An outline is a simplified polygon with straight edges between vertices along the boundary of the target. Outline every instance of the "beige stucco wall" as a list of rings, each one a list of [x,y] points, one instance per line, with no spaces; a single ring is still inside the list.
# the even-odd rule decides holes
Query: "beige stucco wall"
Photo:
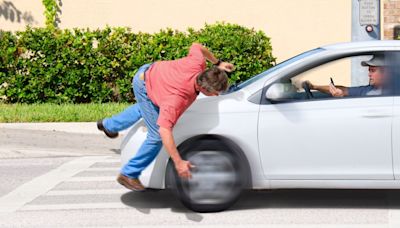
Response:
[[[189,27],[200,28],[206,23],[213,23],[217,21],[223,21],[234,23],[264,31],[271,39],[273,50],[273,54],[277,57],[279,62],[301,52],[324,44],[351,41],[351,0],[287,0],[283,1],[275,0],[149,0],[62,0],[59,28],[87,27],[92,28],[102,28],[106,26],[130,26],[134,31],[155,32],[162,28],[169,27],[180,30],[185,30]],[[44,26],[43,6],[40,0],[0,0],[0,29],[9,30],[22,30],[28,24],[35,26]],[[10,19],[10,15],[6,20],[3,10],[10,3],[16,7],[7,7],[7,11],[21,14],[19,21]]]
[[[41,0],[7,0],[9,1],[0,0],[0,29],[10,31],[24,30],[27,25],[34,27],[44,26],[45,22],[45,18],[43,14],[44,8]]]
[[[351,0],[287,0],[283,1],[271,0],[149,0],[62,0],[61,28],[83,27],[102,28],[107,25],[114,26],[125,26],[132,27],[134,31],[155,32],[162,28],[169,27],[180,30],[184,30],[188,27],[200,28],[206,23],[213,23],[217,21],[223,21],[234,23],[264,31],[272,39],[273,53],[277,58],[279,62],[301,52],[323,44],[350,41],[351,37]]]

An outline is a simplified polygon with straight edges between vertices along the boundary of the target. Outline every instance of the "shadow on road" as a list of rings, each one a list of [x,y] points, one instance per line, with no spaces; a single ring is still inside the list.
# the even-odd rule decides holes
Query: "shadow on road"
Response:
[[[240,210],[264,208],[334,208],[361,209],[400,208],[400,190],[343,190],[298,189],[294,190],[284,190],[262,191],[245,191],[240,199],[230,210]]]
[[[189,210],[185,208],[170,190],[148,190],[145,192],[130,192],[125,194],[121,196],[121,201],[128,206],[135,208],[140,212],[146,214],[150,214],[152,209],[161,209],[170,208],[172,212],[180,213],[184,213],[187,219],[195,222],[199,222],[204,218],[200,214]]]
[[[248,190],[244,192],[238,202],[228,210],[247,210],[271,208],[281,209],[282,208],[311,208],[362,209],[400,209],[400,190],[297,190],[276,190],[270,191]],[[121,198],[122,202],[127,205],[132,207],[145,214],[151,214],[151,209],[170,208],[173,212],[184,213],[189,220],[199,222],[203,219],[202,215],[191,211],[185,208],[174,195],[170,190],[152,190],[143,193],[133,192],[124,194]]]

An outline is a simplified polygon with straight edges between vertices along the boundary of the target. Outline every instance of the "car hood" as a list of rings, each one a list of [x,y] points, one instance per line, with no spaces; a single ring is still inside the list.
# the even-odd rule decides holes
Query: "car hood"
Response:
[[[233,93],[217,96],[210,96],[210,97],[200,94],[191,106],[186,110],[185,114],[214,114],[228,112],[234,112],[238,110],[238,103],[242,102],[245,98],[245,91],[238,91]]]

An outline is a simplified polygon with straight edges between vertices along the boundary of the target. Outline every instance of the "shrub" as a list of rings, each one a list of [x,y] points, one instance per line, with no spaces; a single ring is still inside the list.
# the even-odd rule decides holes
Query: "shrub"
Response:
[[[108,28],[95,30],[83,29],[62,30],[50,28],[28,28],[24,31],[13,33],[0,31],[0,97],[10,103],[41,103],[46,102],[57,103],[122,102],[132,102],[134,98],[131,87],[132,78],[139,67],[143,64],[160,60],[170,60],[185,57],[192,42],[200,42],[211,50],[217,58],[234,63],[237,69],[230,75],[231,83],[240,82],[271,67],[275,63],[269,38],[262,32],[232,24],[219,23],[206,26],[200,30],[188,29],[186,33],[170,29],[166,29],[154,34],[142,33],[134,33],[128,28]]]

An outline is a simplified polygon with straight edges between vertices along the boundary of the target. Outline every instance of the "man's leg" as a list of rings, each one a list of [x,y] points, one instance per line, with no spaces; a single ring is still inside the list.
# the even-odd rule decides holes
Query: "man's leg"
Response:
[[[139,106],[136,104],[130,106],[122,112],[113,116],[110,118],[103,119],[98,121],[97,124],[98,129],[104,131],[104,132],[108,137],[113,138],[117,137],[119,131],[123,130],[128,128],[138,121],[142,116]],[[142,74],[149,68],[150,64],[146,64],[141,67],[138,70],[134,77],[134,78],[138,77]]]
[[[125,176],[132,178],[138,178],[143,170],[153,161],[158,154],[162,146],[162,141],[156,140],[154,140],[147,138],[143,143],[134,157],[122,168],[121,173]]]
[[[122,168],[121,173],[125,176],[132,178],[138,178],[143,170],[153,161],[159,152],[162,146],[162,142],[161,138],[159,134],[159,128],[156,122],[158,118],[159,114],[159,108],[153,104],[151,100],[147,97],[147,93],[144,81],[143,81],[140,76],[135,76],[133,85],[136,99],[137,99],[139,108],[148,130],[147,137],[143,143],[139,150],[133,158]]]
[[[138,121],[142,116],[140,110],[139,106],[136,102],[136,104],[130,106],[122,112],[111,117],[112,118],[107,118],[103,120],[103,125],[105,129],[111,132],[118,132],[120,131],[128,128]]]

